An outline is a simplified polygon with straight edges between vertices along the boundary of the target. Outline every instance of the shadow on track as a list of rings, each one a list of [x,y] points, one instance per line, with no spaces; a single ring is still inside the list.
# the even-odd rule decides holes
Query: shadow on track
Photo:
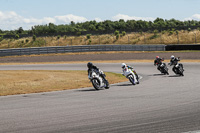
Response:
[[[147,75],[150,76],[162,76],[166,74],[154,74],[152,75]]]
[[[179,75],[169,75],[171,76],[167,76],[170,77],[183,77]]]
[[[76,90],[74,91],[84,92],[88,92],[99,91],[95,89],[85,89],[83,90]]]
[[[134,86],[132,84],[126,83],[128,84],[124,84],[116,85],[117,86]]]

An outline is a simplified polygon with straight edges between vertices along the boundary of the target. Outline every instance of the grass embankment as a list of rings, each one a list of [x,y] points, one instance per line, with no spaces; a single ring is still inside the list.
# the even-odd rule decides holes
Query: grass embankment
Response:
[[[119,37],[119,39],[116,39],[116,36],[113,34],[97,35],[91,35],[89,40],[86,35],[80,36],[61,36],[63,37],[58,36],[52,37],[38,37],[34,42],[32,38],[32,37],[17,39],[3,39],[0,43],[0,48],[12,48],[29,47],[58,46],[85,45],[106,44],[189,44],[200,43],[200,31],[198,30],[189,31],[185,30],[180,30],[182,31],[164,31],[160,33],[154,32],[155,33],[143,32],[135,32],[127,34],[124,36]]]
[[[57,91],[64,90],[81,88],[88,87],[92,87],[92,85],[87,76],[87,72],[85,71],[48,71],[42,70],[44,71],[29,70],[25,71],[21,70],[17,71],[1,71],[0,76],[0,96],[11,95],[22,94],[35,93],[44,92]],[[109,80],[110,84],[126,81],[128,80],[120,74],[106,72],[107,79]]]

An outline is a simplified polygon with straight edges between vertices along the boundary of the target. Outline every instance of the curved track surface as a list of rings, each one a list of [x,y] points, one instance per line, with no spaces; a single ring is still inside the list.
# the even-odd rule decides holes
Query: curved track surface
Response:
[[[0,97],[0,132],[3,133],[13,132],[17,133],[44,132],[52,133],[59,132],[78,132],[76,133],[84,132],[88,133],[95,132],[113,132],[122,133],[126,132],[149,133],[165,132],[174,133],[194,131],[200,130],[200,77],[200,63],[184,63],[185,73],[185,77],[178,77],[174,75],[170,68],[170,75],[161,75],[151,63],[135,63],[132,64],[138,73],[143,77],[139,85],[133,86],[128,82],[111,85],[110,90],[104,90],[96,91],[92,88],[87,88],[55,92],[33,94],[10,96],[4,96]],[[0,70],[86,70],[86,64],[60,64],[58,65],[26,65],[0,66]],[[108,64],[97,64],[102,70],[121,73],[120,63],[111,64],[113,63]]]

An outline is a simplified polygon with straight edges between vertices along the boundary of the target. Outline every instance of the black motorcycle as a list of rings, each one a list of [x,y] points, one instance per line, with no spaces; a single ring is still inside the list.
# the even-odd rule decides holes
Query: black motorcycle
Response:
[[[169,75],[167,65],[165,63],[161,62],[154,64],[157,65],[157,69],[163,74],[165,75]],[[164,61],[164,58],[162,58],[162,61]]]
[[[169,64],[170,66],[173,65],[172,71],[173,70],[175,74],[182,76],[184,76],[183,72],[184,72],[183,64],[179,63],[178,62],[177,60],[175,63],[170,62]],[[178,60],[180,58],[179,56]]]
[[[160,72],[164,74],[169,75],[167,65],[165,63],[161,63],[163,64],[160,64],[159,69],[160,67],[159,71],[160,69]]]
[[[174,65],[173,69],[175,74],[177,74],[181,76],[184,76],[183,72],[184,72],[183,66],[180,62],[180,64]]]

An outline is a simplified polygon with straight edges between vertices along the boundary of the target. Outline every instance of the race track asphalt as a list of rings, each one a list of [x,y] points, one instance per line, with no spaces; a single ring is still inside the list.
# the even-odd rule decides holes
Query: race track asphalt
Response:
[[[139,85],[132,86],[127,79],[127,82],[111,85],[111,89],[96,91],[92,88],[86,88],[62,91],[32,94],[8,96],[0,96],[0,133],[64,133],[95,133],[99,132],[120,133],[130,132],[137,133],[161,133],[159,132],[176,133],[194,131],[196,132],[200,130],[200,67],[200,63],[183,63],[185,70],[185,77],[177,77],[171,70],[171,66],[169,71],[170,75],[161,75],[154,65],[152,63],[132,63],[128,65],[132,65],[142,78]],[[46,64],[38,65],[1,65],[0,70],[85,70],[87,69],[85,64],[53,64],[55,65]],[[120,63],[101,63],[103,64],[95,64],[105,71],[121,73]]]

